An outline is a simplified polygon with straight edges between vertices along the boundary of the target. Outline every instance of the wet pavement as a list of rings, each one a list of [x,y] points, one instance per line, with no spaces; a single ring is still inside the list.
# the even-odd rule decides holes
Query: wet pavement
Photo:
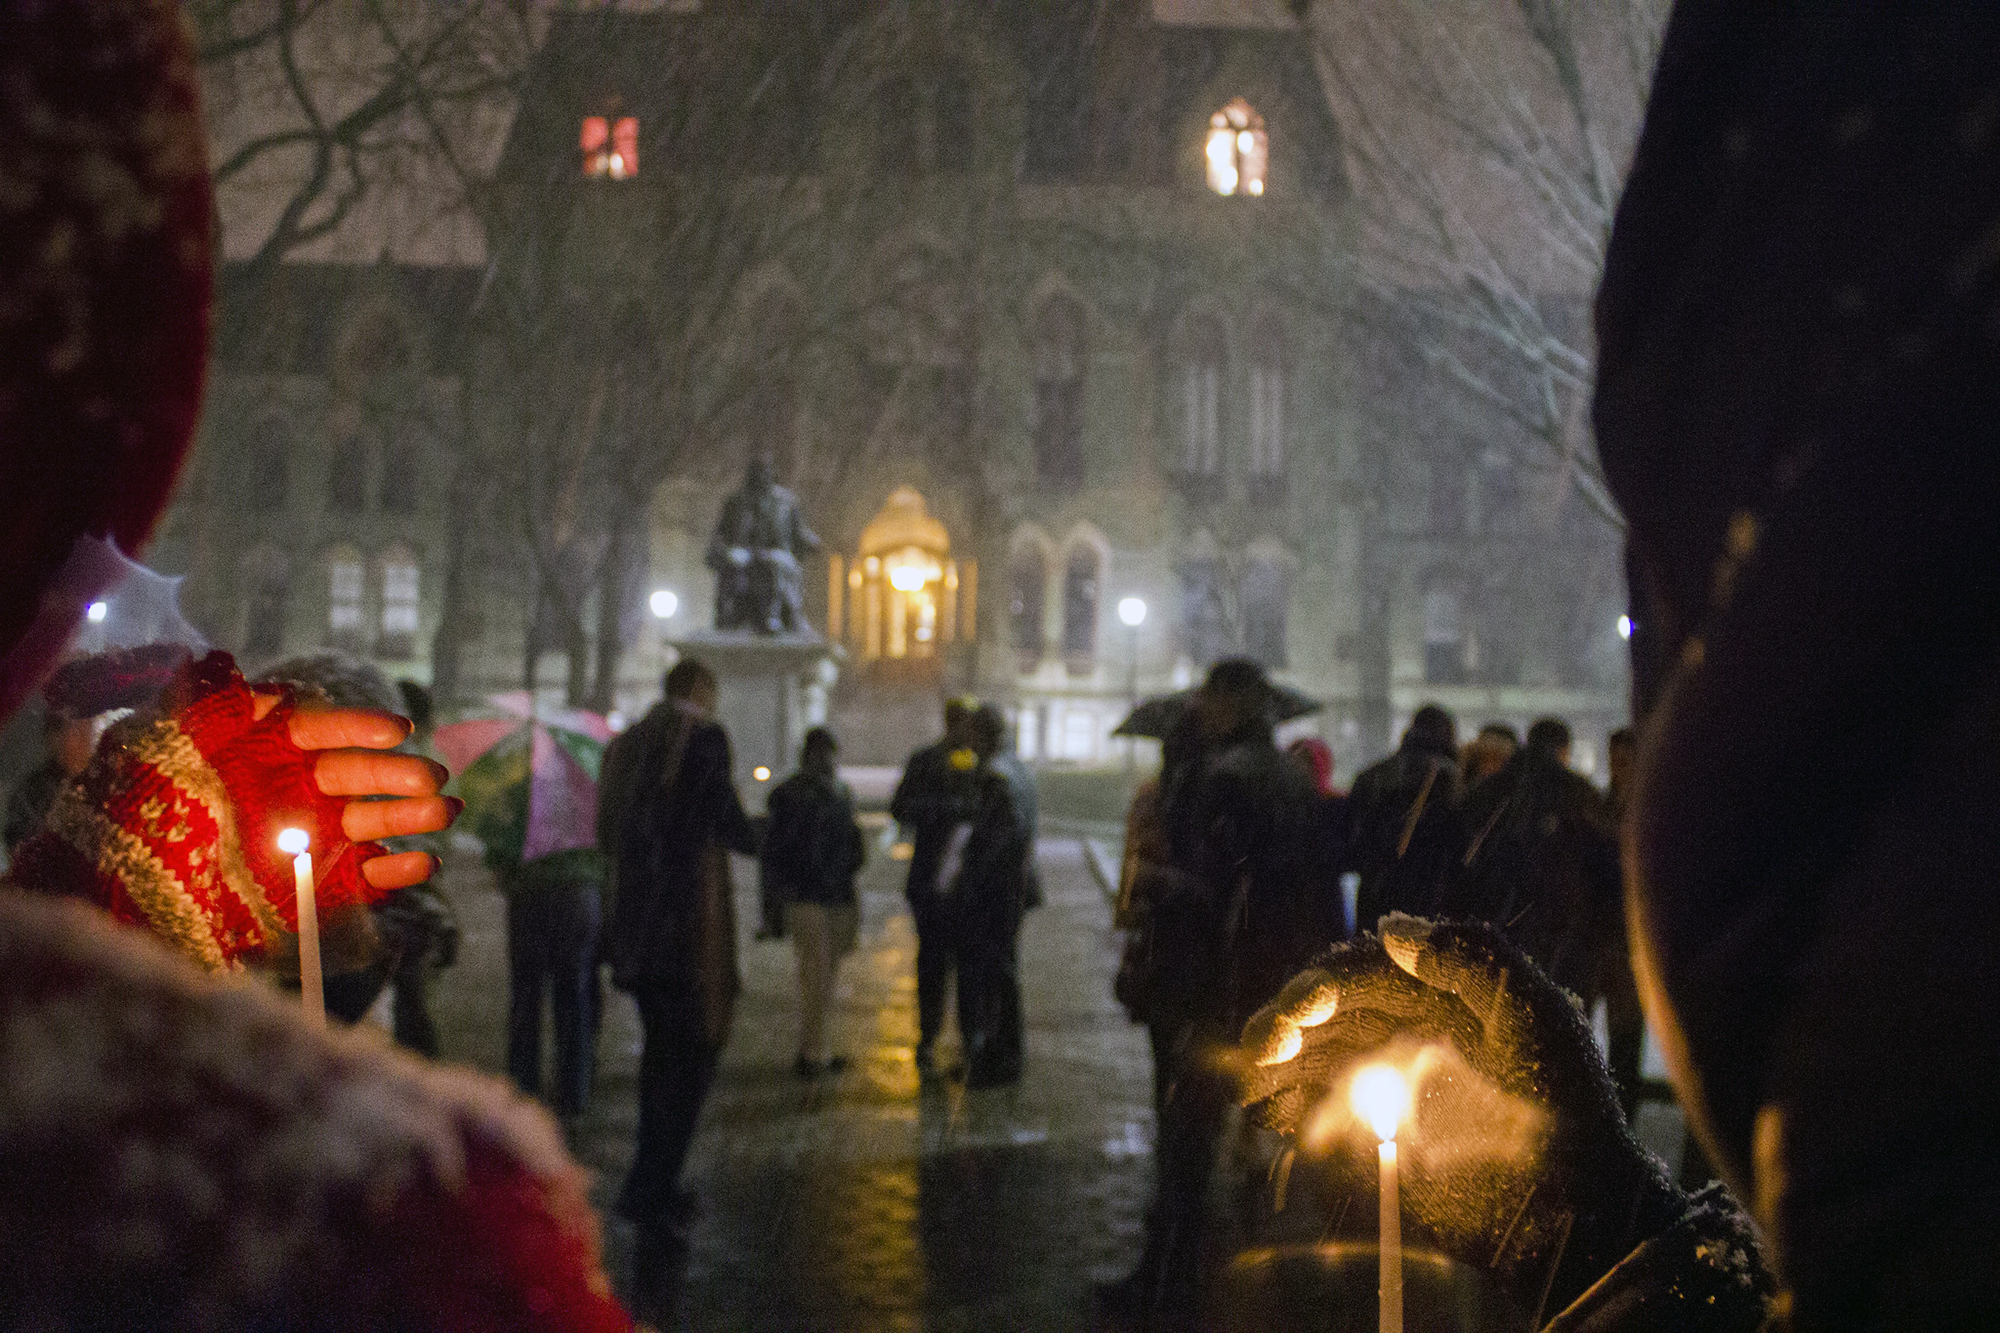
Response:
[[[1072,1330],[1086,1327],[1090,1284],[1120,1276],[1136,1261],[1150,1179],[1150,1066],[1143,1029],[1131,1025],[1109,995],[1117,951],[1107,901],[1077,839],[1050,837],[1039,848],[1046,903],[1029,917],[1021,942],[1028,1067],[1019,1087],[969,1093],[956,1081],[919,1082],[915,1068],[914,934],[900,891],[904,866],[876,849],[863,878],[860,942],[841,970],[834,1043],[852,1062],[843,1073],[807,1082],[791,1072],[797,1042],[794,964],[789,944],[748,940],[756,916],[753,868],[737,864],[744,992],[689,1165],[688,1182],[701,1199],[670,1328],[730,1330]],[[457,858],[444,877],[466,932],[460,962],[441,977],[433,997],[448,1059],[498,1071],[503,1063],[506,988],[502,901],[475,858]],[[628,998],[612,993],[601,1038],[596,1098],[572,1140],[578,1157],[599,1175],[593,1197],[604,1208],[628,1164],[636,1118],[637,1016]],[[629,1281],[630,1228],[607,1218],[608,1257],[622,1286]],[[940,1063],[956,1061],[955,1040],[945,1039]]]

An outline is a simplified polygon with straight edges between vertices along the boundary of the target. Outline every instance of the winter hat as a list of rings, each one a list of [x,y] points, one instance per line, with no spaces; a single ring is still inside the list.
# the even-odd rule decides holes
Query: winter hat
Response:
[[[101,544],[79,547],[79,536],[110,536],[125,552],[143,548],[166,502],[192,436],[199,406],[209,336],[214,238],[197,72],[178,5],[171,0],[70,0],[64,3],[10,3],[0,5],[0,293],[0,495],[8,498],[0,552],[0,717],[12,711],[60,653],[88,603],[125,569]]]

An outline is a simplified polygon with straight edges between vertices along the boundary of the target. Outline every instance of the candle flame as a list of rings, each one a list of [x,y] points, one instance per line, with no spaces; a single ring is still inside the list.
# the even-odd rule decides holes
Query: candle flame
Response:
[[[1355,1075],[1350,1091],[1350,1102],[1357,1116],[1367,1122],[1384,1143],[1394,1142],[1399,1122],[1410,1112],[1410,1095],[1407,1083],[1401,1074],[1386,1065],[1374,1065],[1363,1068]]]
[[[297,856],[306,852],[310,844],[309,836],[306,831],[296,828],[287,828],[278,833],[277,842],[279,849],[289,855]]]

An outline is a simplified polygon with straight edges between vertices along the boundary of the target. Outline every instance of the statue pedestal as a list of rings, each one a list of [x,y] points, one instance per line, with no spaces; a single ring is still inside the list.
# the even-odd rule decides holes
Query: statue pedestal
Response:
[[[746,631],[703,630],[672,642],[681,657],[699,659],[714,671],[719,685],[718,718],[730,734],[735,779],[753,813],[763,810],[764,794],[794,767],[805,730],[825,722],[827,694],[837,677],[843,650],[815,632],[769,635]],[[770,770],[764,782],[753,776],[759,766]]]

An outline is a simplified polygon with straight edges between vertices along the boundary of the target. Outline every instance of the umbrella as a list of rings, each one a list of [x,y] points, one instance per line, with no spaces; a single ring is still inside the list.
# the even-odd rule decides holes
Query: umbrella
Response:
[[[594,846],[598,781],[604,750],[614,732],[603,715],[576,709],[537,709],[531,696],[523,691],[491,696],[488,702],[499,716],[475,718],[438,727],[432,737],[432,747],[457,776],[458,790],[479,824],[488,811],[497,811],[519,783],[528,783],[527,818],[520,855],[524,862],[557,852]]]
[[[1116,736],[1163,740],[1179,722],[1193,702],[1195,691],[1191,689],[1147,699],[1136,705],[1131,712],[1111,733]],[[1273,683],[1269,686],[1274,708],[1274,721],[1281,723],[1319,711],[1325,704],[1287,686]]]

